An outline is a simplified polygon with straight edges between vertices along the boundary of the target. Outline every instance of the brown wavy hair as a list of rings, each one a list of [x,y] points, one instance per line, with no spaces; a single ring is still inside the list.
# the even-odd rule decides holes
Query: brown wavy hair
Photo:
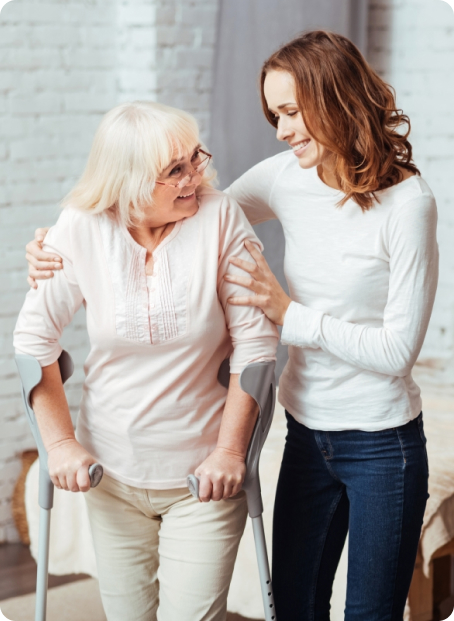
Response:
[[[336,179],[345,196],[339,203],[339,207],[351,198],[365,211],[371,208],[377,198],[375,193],[398,183],[403,179],[402,169],[421,174],[412,160],[412,147],[408,139],[411,127],[409,118],[396,106],[394,89],[382,80],[368,64],[356,46],[344,36],[326,31],[310,31],[282,46],[264,63],[261,74],[261,96],[264,113],[271,125],[277,128],[277,121],[268,108],[264,93],[264,83],[267,73],[272,70],[286,71],[293,76],[296,87],[296,100],[306,126],[311,136],[331,153]]]

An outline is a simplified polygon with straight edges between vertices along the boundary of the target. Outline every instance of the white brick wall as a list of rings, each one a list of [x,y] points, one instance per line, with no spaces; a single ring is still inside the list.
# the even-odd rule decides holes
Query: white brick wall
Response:
[[[0,278],[1,303],[0,314],[0,541],[16,539],[10,512],[10,497],[20,469],[19,453],[34,444],[28,430],[19,396],[19,384],[13,359],[12,332],[17,314],[27,289],[25,280],[24,245],[31,237],[36,226],[54,222],[58,214],[57,205],[81,173],[95,128],[102,114],[117,102],[117,62],[115,1],[83,3],[72,1],[45,3],[18,0],[5,5],[0,16],[0,256],[5,267]],[[68,395],[73,411],[79,399],[81,380],[81,363],[87,351],[83,313],[79,313],[65,335],[65,342],[78,364]]]
[[[184,108],[194,113],[200,122],[206,138],[217,0],[92,0],[83,3],[73,0],[47,2],[16,0],[6,5],[0,15],[0,258],[5,269],[0,276],[0,541],[17,539],[9,508],[12,491],[20,469],[19,453],[34,445],[25,421],[19,394],[19,384],[13,359],[12,331],[27,288],[25,279],[24,246],[37,226],[54,222],[58,213],[58,203],[81,173],[95,129],[103,113],[119,102],[137,99],[155,99]],[[67,391],[72,411],[77,409],[82,377],[82,366],[87,350],[83,313],[79,313],[64,335],[63,343],[76,361],[76,370]]]
[[[157,40],[157,96],[160,101],[184,109],[193,114],[198,120],[201,130],[202,139],[206,141],[208,137],[211,78],[215,38],[218,0],[156,0]]]
[[[432,381],[439,383],[454,383],[454,204],[452,186],[454,175],[454,50],[454,13],[448,4],[439,0],[371,0],[369,22],[369,61],[396,90],[398,105],[409,115],[412,125],[411,141],[414,148],[414,159],[436,196],[439,211],[440,281],[431,323],[420,359],[421,363],[432,369]]]
[[[20,468],[19,453],[34,445],[24,419],[10,336],[26,290],[23,247],[37,225],[55,222],[58,203],[82,171],[93,133],[103,113],[118,102],[141,98],[154,99],[192,111],[201,125],[203,138],[207,140],[211,78],[218,0],[55,0],[51,2],[12,0],[0,13],[0,257],[2,268],[0,280],[0,542],[17,538],[10,514],[10,496]],[[371,0],[369,57],[373,65],[396,87],[399,105],[410,115],[413,126],[412,140],[417,164],[437,195],[440,212],[441,279],[439,293],[423,355],[437,367],[436,381],[452,381],[449,371],[454,369],[454,211],[449,184],[454,162],[454,93],[451,79],[454,67],[454,15],[448,5],[438,0]],[[65,334],[64,343],[76,360],[76,372],[67,393],[74,412],[79,397],[83,361],[87,348],[83,314],[79,315]]]

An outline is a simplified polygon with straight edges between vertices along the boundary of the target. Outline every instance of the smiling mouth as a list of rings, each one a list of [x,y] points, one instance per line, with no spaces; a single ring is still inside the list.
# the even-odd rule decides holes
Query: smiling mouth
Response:
[[[305,140],[304,140],[294,145],[290,145],[294,153],[297,155],[301,154],[306,148],[309,144],[311,140],[310,138]]]
[[[187,195],[179,195],[177,198],[180,200],[187,200],[193,198],[195,194],[194,190],[193,192]]]

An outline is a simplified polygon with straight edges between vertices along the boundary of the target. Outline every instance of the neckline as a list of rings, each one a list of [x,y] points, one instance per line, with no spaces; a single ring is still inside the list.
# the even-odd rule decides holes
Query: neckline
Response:
[[[346,195],[339,189],[335,189],[329,186],[325,183],[322,180],[318,175],[317,166],[315,166],[308,169],[312,175],[315,184],[324,190],[325,193],[334,196],[339,196],[339,198]],[[418,177],[418,175],[414,174],[407,178],[402,180],[398,183],[384,189],[375,191],[378,193],[385,192],[392,189],[397,187]]]
[[[345,195],[341,189],[335,189],[328,185],[320,178],[317,170],[317,166],[314,166],[309,169],[311,173],[315,184],[317,184],[320,188],[324,190],[325,193],[330,195],[335,196],[339,195],[339,197]]]
[[[176,221],[173,229],[159,244],[153,251],[152,254],[153,257],[168,243],[176,236],[181,228],[182,224],[186,218]],[[131,234],[123,222],[120,222],[121,229],[127,240],[130,244],[141,252],[147,252],[147,249],[136,241]]]

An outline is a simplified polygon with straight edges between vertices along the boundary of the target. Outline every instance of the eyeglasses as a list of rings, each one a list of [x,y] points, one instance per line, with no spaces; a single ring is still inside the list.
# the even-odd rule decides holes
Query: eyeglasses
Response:
[[[211,154],[199,148],[194,155],[191,164],[193,170],[182,178],[177,184],[156,181],[157,184],[168,186],[181,189],[187,185],[191,181],[194,174],[201,174],[207,167],[212,157]]]

